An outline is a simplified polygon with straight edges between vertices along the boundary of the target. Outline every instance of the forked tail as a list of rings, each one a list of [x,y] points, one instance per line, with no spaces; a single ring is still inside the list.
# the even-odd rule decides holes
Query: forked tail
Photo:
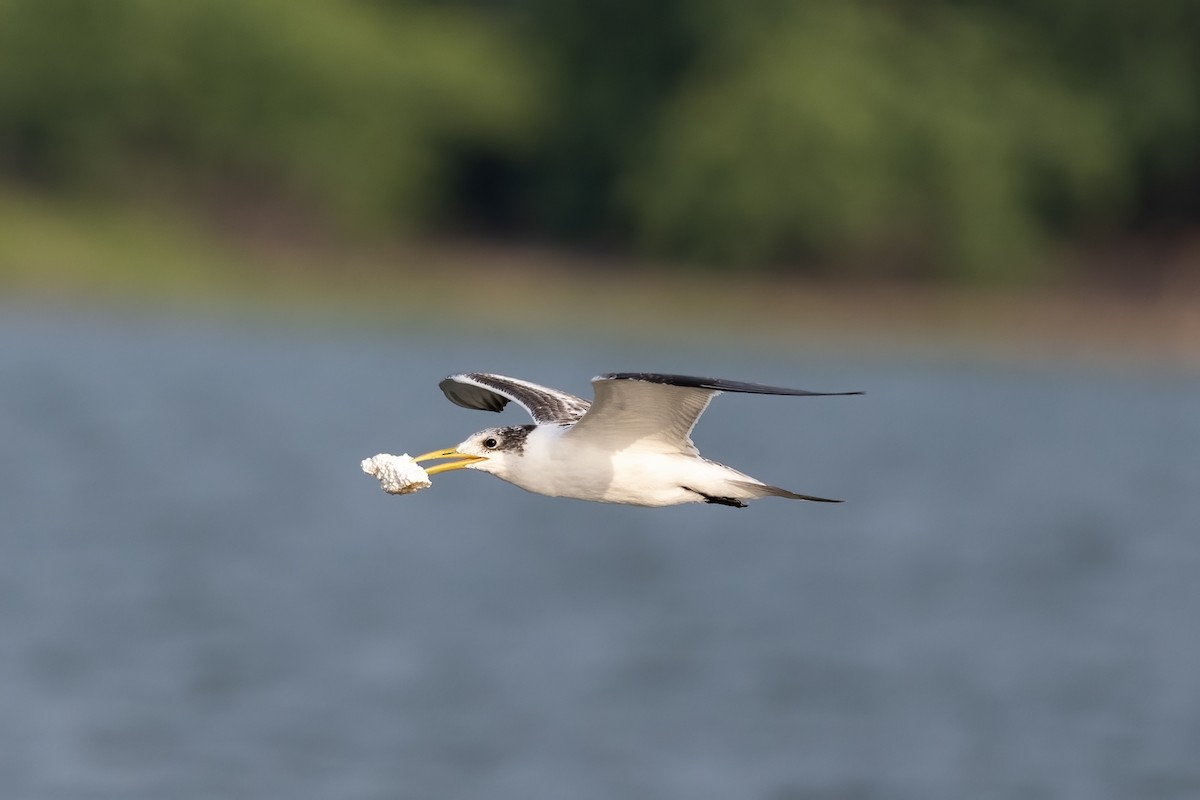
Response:
[[[759,483],[755,483],[744,481],[730,481],[746,492],[746,497],[758,498],[772,496],[789,499],[828,503],[842,503],[842,500],[833,499],[796,493],[782,488]]]

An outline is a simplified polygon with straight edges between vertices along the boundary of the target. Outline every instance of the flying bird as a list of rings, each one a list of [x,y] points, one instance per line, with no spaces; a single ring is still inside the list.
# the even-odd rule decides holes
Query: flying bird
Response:
[[[798,493],[766,484],[732,468],[702,457],[690,438],[691,431],[713,397],[723,392],[796,396],[856,395],[862,392],[816,392],[728,380],[650,373],[610,373],[593,378],[594,402],[522,380],[486,373],[451,374],[438,385],[450,401],[464,408],[499,412],[512,400],[533,417],[534,424],[486,428],[453,448],[422,454],[415,461],[450,459],[425,470],[430,474],[465,468],[489,473],[533,493],[593,501],[653,507],[702,502],[744,508],[745,501],[771,496],[820,502],[842,502]]]

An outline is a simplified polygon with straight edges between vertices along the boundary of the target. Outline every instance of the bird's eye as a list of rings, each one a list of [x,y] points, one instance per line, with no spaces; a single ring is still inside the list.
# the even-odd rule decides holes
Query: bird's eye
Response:
[[[482,443],[483,446],[488,449],[493,449],[498,446],[498,442],[496,438],[492,437],[487,437],[489,438],[484,439]]]

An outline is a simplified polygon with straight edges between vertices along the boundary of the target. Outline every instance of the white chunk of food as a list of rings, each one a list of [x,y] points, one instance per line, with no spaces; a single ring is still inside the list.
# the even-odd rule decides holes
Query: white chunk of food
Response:
[[[391,494],[407,494],[431,487],[431,483],[425,470],[406,454],[398,456],[389,454],[378,454],[361,462],[362,471],[379,479],[382,490]]]

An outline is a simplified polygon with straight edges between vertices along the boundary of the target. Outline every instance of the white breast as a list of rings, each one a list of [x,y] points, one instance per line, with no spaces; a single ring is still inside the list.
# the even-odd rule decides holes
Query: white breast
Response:
[[[586,500],[647,506],[663,506],[702,501],[701,493],[719,496],[729,495],[729,479],[753,480],[727,467],[685,454],[639,449],[636,445],[614,452],[562,435],[564,429],[544,427],[530,433],[521,459],[501,477],[531,492]]]

